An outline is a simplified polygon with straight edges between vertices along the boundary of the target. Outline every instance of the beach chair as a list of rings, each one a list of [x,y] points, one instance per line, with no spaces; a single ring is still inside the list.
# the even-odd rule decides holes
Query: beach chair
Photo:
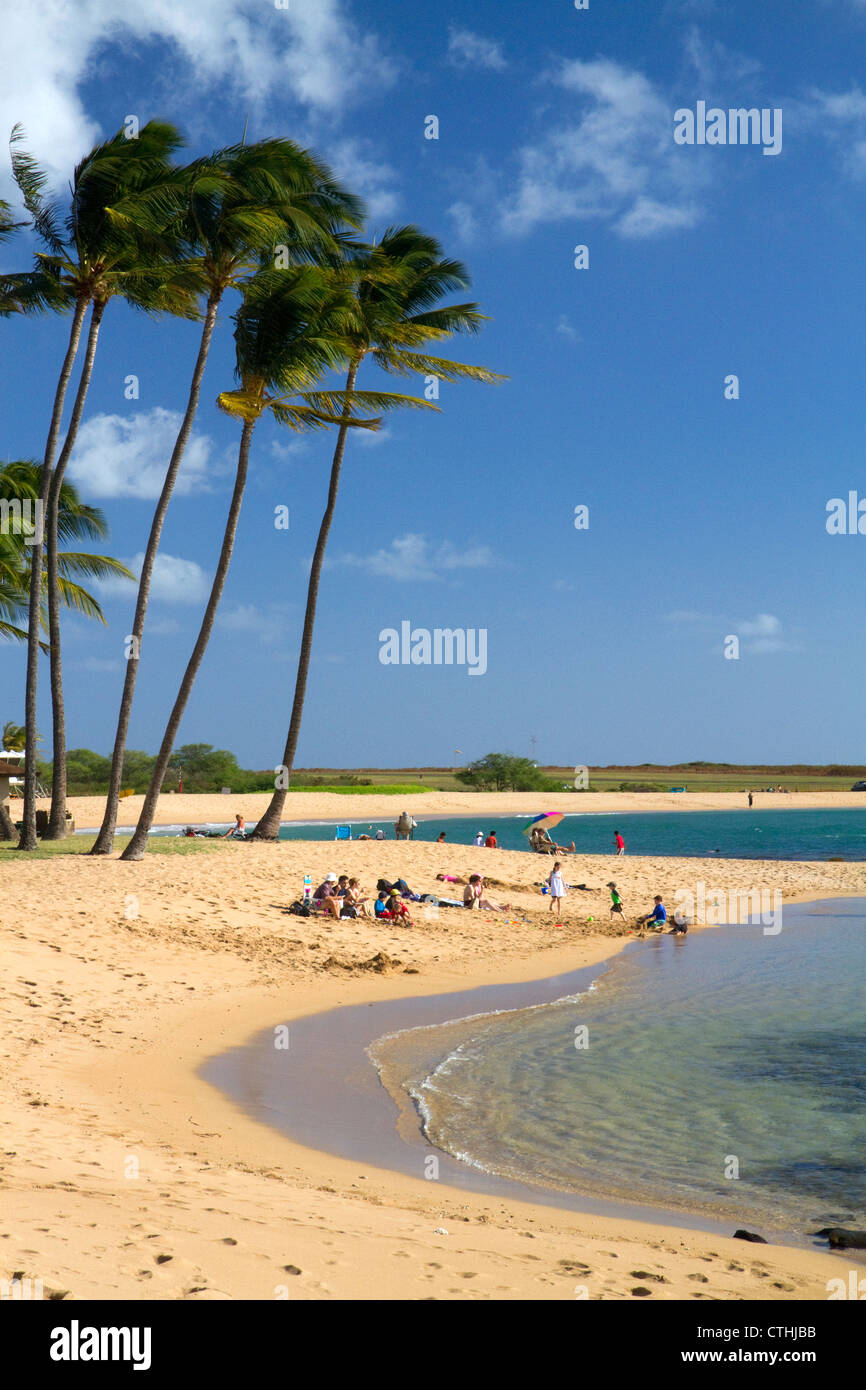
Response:
[[[335,840],[351,840],[352,838],[351,825],[338,825],[336,828]]]

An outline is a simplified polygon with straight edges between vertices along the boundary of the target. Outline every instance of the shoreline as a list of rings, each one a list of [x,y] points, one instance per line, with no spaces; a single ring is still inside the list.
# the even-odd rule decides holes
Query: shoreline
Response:
[[[441,847],[393,842],[284,842],[277,857],[265,846],[220,845],[198,856],[153,855],[136,865],[72,855],[1,866],[5,903],[1,928],[9,985],[0,1005],[5,1055],[3,1179],[6,1201],[0,1278],[20,1269],[71,1298],[169,1299],[253,1298],[332,1299],[573,1299],[576,1281],[586,1285],[589,1298],[630,1299],[640,1270],[651,1272],[655,1299],[825,1299],[827,1282],[841,1273],[838,1255],[784,1246],[758,1246],[684,1227],[592,1215],[467,1191],[303,1147],[253,1119],[196,1073],[203,1062],[269,1027],[341,1007],[535,980],[602,963],[630,940],[584,920],[605,895],[572,895],[558,930],[529,886],[535,866],[529,855],[483,850],[485,868],[512,884],[521,922],[507,929],[490,914],[447,914],[401,934],[382,923],[327,922],[284,915],[303,873],[345,867],[367,879],[403,872],[422,892],[440,867]],[[762,864],[715,861],[705,872],[736,885],[784,877],[786,900],[866,896],[866,869],[854,864]],[[663,871],[667,883],[695,867],[634,858],[616,866],[635,907]],[[588,881],[604,881],[610,857],[581,859]],[[471,849],[450,846],[443,863],[458,871],[473,858]]]
[[[424,1060],[422,1070],[436,1065],[456,1040],[442,1041],[445,1029],[452,1028],[462,1042],[466,1023],[504,1013],[531,1010],[585,995],[606,975],[627,948],[637,949],[637,940],[623,940],[594,964],[543,978],[471,985],[444,993],[418,993],[358,1003],[292,1018],[291,1039],[285,1042],[302,1060],[306,1073],[301,1080],[290,1068],[277,1079],[267,1058],[274,1049],[268,1027],[203,1062],[196,1072],[250,1118],[308,1149],[396,1173],[424,1178],[434,1149],[438,1179],[462,1191],[630,1222],[650,1222],[721,1236],[733,1234],[731,1227],[754,1224],[762,1228],[770,1244],[818,1251],[807,1231],[786,1227],[771,1228],[757,1214],[721,1214],[711,1210],[631,1199],[597,1190],[560,1189],[513,1178],[460,1160],[425,1137],[423,1114],[390,1065],[388,1043],[430,1031],[437,1034],[436,1046]],[[804,898],[802,905],[831,911],[836,900]],[[328,1107],[321,1105],[321,1093],[328,1094]],[[644,950],[656,937],[640,940]],[[711,929],[700,925],[691,934]]]

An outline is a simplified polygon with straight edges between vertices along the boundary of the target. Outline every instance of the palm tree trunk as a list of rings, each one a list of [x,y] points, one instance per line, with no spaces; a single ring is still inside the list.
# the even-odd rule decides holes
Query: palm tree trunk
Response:
[[[327,540],[335,511],[348,425],[341,424],[339,431],[331,468],[327,505],[322,518],[310,572],[306,607],[291,716],[280,779],[285,785],[276,788],[265,814],[259,820],[252,834],[252,839],[274,841],[278,838],[281,821],[298,744],[310,662],[319,586]],[[348,372],[346,390],[351,393],[354,389],[359,364],[353,362]],[[343,410],[344,417],[352,413],[348,403]]]
[[[124,861],[140,860],[144,855],[158,800],[179,727],[196,677],[208,645],[231,559],[246,480],[251,439],[255,421],[245,421],[241,436],[235,484],[228,514],[222,547],[212,587],[197,639],[166,728],[140,816],[133,837],[121,856]]]
[[[164,522],[175,484],[178,471],[189,437],[198,407],[200,391],[222,291],[214,291],[208,300],[199,349],[190,388],[186,410],[173,450],[158,503],[154,515],[142,565],[124,682],[113,751],[107,799],[102,825],[90,855],[108,855],[113,848],[128,731],[139,664],[142,638],[153,572]]]
[[[11,841],[15,839],[15,828],[9,810],[7,802],[5,800],[0,803],[0,840],[5,841]]]
[[[51,479],[46,518],[46,569],[49,625],[50,667],[53,731],[53,762],[50,815],[44,839],[54,840],[66,837],[66,736],[60,637],[60,595],[58,557],[58,523],[61,489],[68,461],[74,446],[92,374],[101,321],[108,301],[94,301],[84,360],[65,440]]]
[[[28,638],[25,702],[26,754],[24,776],[23,822],[18,850],[36,850],[38,843],[36,832],[37,746],[37,697],[39,642],[42,602],[42,578],[44,542],[41,538],[32,548],[29,601]],[[43,524],[66,393],[74,364],[88,302],[85,296],[76,301],[67,349],[56,389],[51,421],[43,459],[40,496]]]

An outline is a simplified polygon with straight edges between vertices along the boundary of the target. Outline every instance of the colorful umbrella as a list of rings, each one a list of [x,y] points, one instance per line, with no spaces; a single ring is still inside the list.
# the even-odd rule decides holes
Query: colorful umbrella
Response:
[[[564,819],[564,813],[542,813],[531,820],[524,829],[522,833],[528,837],[536,827],[543,829],[548,830],[558,825]]]

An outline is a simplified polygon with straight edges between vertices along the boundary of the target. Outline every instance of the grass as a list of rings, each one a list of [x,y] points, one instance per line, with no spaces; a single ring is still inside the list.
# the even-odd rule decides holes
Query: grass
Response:
[[[62,840],[50,841],[40,841],[37,850],[30,852],[19,852],[15,847],[16,842],[0,842],[0,864],[15,862],[29,862],[34,859],[49,859],[57,856],[86,854],[95,842],[96,836],[75,835]],[[217,839],[196,840],[191,838],[151,837],[148,842],[148,854],[186,855],[209,852],[221,846],[222,842]],[[130,841],[131,836],[117,836],[115,842],[115,852],[120,853]]]
[[[309,786],[299,783],[290,785],[289,792],[312,792],[335,793],[343,795],[375,795],[422,794],[435,789],[430,786],[415,783],[397,784],[346,785],[333,784]]]

